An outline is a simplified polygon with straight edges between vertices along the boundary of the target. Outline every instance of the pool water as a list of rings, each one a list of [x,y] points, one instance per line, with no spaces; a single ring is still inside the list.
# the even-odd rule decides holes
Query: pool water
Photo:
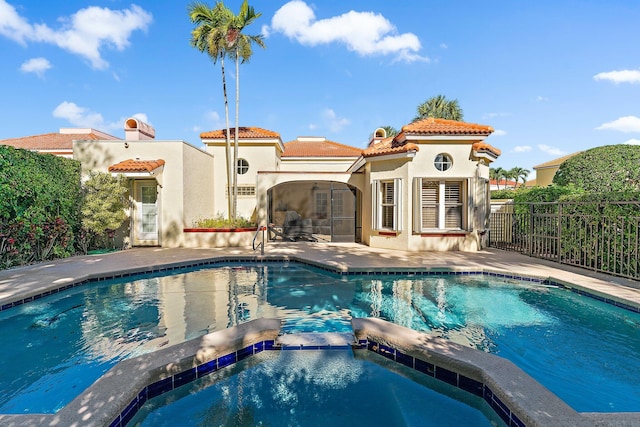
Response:
[[[483,407],[483,400],[366,350],[353,352],[349,350],[297,350],[293,351],[265,351],[241,362],[148,401],[127,425],[155,427],[185,425],[185,419],[191,425],[278,426],[341,425],[438,426],[492,426],[489,416],[494,426],[505,425],[490,409],[486,414],[477,409]]]
[[[181,271],[168,275],[148,275],[132,281],[103,281],[65,291],[0,313],[0,334],[3,338],[3,356],[0,360],[0,413],[55,413],[120,360],[158,349],[257,318],[278,317],[284,320],[283,333],[308,332],[349,332],[351,317],[380,317],[395,323],[499,355],[511,360],[579,412],[607,412],[640,411],[640,390],[636,382],[640,367],[640,315],[562,289],[478,275],[464,276],[422,276],[418,275],[342,276],[298,264],[269,263],[265,265],[231,265]]]

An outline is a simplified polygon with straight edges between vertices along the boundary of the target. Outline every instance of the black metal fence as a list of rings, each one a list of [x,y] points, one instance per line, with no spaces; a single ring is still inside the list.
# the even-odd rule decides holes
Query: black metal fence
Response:
[[[608,203],[568,202],[534,203],[492,203],[490,221],[489,246],[592,270],[634,279],[640,279],[640,261],[639,257],[640,231],[640,202],[634,201]]]

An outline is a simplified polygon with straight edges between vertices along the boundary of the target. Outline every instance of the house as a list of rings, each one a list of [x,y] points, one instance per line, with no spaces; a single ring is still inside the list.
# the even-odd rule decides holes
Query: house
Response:
[[[551,185],[554,177],[560,166],[563,162],[576,155],[582,153],[582,151],[572,153],[532,167],[536,173],[536,177],[535,182],[527,186],[533,186],[535,183],[535,186],[545,187]]]
[[[37,152],[46,153],[68,158],[73,158],[73,140],[117,140],[118,138],[100,131],[90,128],[61,128],[59,133],[50,133],[24,137],[0,140],[0,145],[6,145]]]
[[[283,144],[279,132],[253,127],[240,127],[238,131],[237,162],[231,170],[237,172],[237,215],[252,219],[260,225],[269,225],[271,237],[289,236],[291,230],[299,232],[298,237],[335,242],[359,242],[374,247],[411,251],[444,250],[475,251],[485,246],[489,212],[489,165],[498,158],[501,152],[484,141],[494,131],[490,126],[430,118],[405,125],[397,136],[387,137],[384,128],[375,129],[365,150],[315,136],[303,136]],[[230,208],[227,181],[228,168],[226,130],[219,130],[201,133],[204,150],[183,141],[156,139],[153,127],[130,117],[124,124],[125,140],[109,136],[96,139],[83,134],[72,140],[73,157],[81,162],[85,172],[96,170],[128,177],[131,205],[129,226],[119,237],[134,246],[192,247],[250,245],[254,230],[243,236],[193,229],[196,219],[226,215]],[[235,129],[230,129],[231,153],[235,150],[233,142]]]

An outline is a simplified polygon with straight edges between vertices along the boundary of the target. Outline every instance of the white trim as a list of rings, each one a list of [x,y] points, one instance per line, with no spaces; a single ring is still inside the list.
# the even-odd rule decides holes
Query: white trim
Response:
[[[431,135],[427,136],[421,135],[408,134],[406,139],[410,141],[427,141],[438,140],[446,142],[449,141],[466,141],[473,140],[473,142],[477,142],[486,139],[489,135],[486,136],[482,135]]]

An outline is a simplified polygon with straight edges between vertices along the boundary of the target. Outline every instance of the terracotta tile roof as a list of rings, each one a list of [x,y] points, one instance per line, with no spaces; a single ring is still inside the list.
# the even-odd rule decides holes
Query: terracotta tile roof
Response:
[[[8,145],[17,148],[32,150],[62,150],[60,149],[72,150],[73,146],[72,141],[77,140],[99,140],[105,139],[93,133],[68,133],[63,134],[59,133],[50,133],[25,137],[10,139],[0,140],[0,145]]]
[[[154,170],[164,165],[165,163],[164,159],[152,160],[138,160],[128,159],[115,164],[108,167],[108,171],[114,173],[141,172],[146,172],[150,173]]]
[[[432,118],[427,118],[409,124],[402,127],[402,132],[407,133],[421,135],[481,135],[488,136],[495,130],[490,126],[462,122],[458,121]]]
[[[359,157],[362,153],[362,149],[331,141],[318,137],[319,138],[297,139],[284,144],[285,149],[281,157]]]
[[[475,142],[472,146],[472,150],[476,151],[477,152],[487,152],[492,154],[497,157],[501,155],[501,150],[498,149],[482,141],[477,141],[479,142]]]
[[[576,155],[582,153],[582,151],[581,151],[566,155],[562,157],[555,159],[549,161],[532,167],[534,168],[532,169],[536,169],[552,167],[558,166],[559,167],[563,162]]]
[[[362,154],[364,158],[400,153],[405,153],[411,151],[419,151],[418,145],[413,143],[400,143],[394,138],[390,137],[374,143],[364,150]]]
[[[239,139],[275,138],[279,138],[280,134],[276,132],[256,127],[239,127]],[[226,129],[221,129],[212,131],[204,132],[200,134],[200,139],[224,139],[226,135]],[[232,139],[235,135],[235,127],[230,128],[230,136]]]

